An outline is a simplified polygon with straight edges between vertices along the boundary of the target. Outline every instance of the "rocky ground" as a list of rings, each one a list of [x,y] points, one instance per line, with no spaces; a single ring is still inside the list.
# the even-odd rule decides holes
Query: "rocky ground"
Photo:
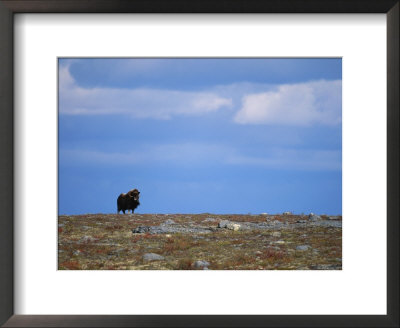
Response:
[[[278,215],[215,215],[207,214],[93,214],[71,216],[59,215],[58,230],[58,265],[60,270],[146,270],[189,270],[193,269],[230,270],[340,270],[342,266],[342,216],[280,214]]]

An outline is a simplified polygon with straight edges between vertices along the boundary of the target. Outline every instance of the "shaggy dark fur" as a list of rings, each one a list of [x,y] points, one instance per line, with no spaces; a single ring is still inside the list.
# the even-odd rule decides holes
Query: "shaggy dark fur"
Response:
[[[127,193],[123,193],[119,195],[118,200],[117,198],[118,214],[121,210],[125,214],[126,209],[129,212],[130,209],[134,214],[134,210],[140,205],[139,201],[139,197],[140,191],[139,193],[138,189],[134,189],[132,190],[131,190]]]

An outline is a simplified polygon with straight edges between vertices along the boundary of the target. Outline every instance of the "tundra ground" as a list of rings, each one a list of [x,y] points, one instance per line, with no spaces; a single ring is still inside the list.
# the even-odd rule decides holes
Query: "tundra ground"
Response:
[[[340,270],[342,266],[342,224],[340,216],[270,215],[217,215],[207,213],[197,214],[93,214],[69,216],[61,214],[58,221],[58,269],[65,270],[185,270],[195,269],[230,270]]]

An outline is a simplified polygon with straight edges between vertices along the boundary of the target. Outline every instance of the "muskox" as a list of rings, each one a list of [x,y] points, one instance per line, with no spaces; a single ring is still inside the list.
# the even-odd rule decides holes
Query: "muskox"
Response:
[[[121,210],[125,214],[126,209],[129,212],[130,209],[134,214],[134,210],[140,205],[139,201],[139,197],[140,191],[139,193],[138,189],[134,189],[127,192],[129,193],[124,193],[120,194],[117,200],[118,214]]]

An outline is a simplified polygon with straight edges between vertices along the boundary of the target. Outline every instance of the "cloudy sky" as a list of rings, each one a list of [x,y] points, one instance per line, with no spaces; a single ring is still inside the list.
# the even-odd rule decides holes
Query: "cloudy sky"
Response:
[[[119,194],[137,187],[141,192],[141,203],[136,213],[279,213],[285,211],[299,213],[342,214],[342,128],[341,59],[124,59],[59,59],[59,214],[116,213],[116,200]]]

